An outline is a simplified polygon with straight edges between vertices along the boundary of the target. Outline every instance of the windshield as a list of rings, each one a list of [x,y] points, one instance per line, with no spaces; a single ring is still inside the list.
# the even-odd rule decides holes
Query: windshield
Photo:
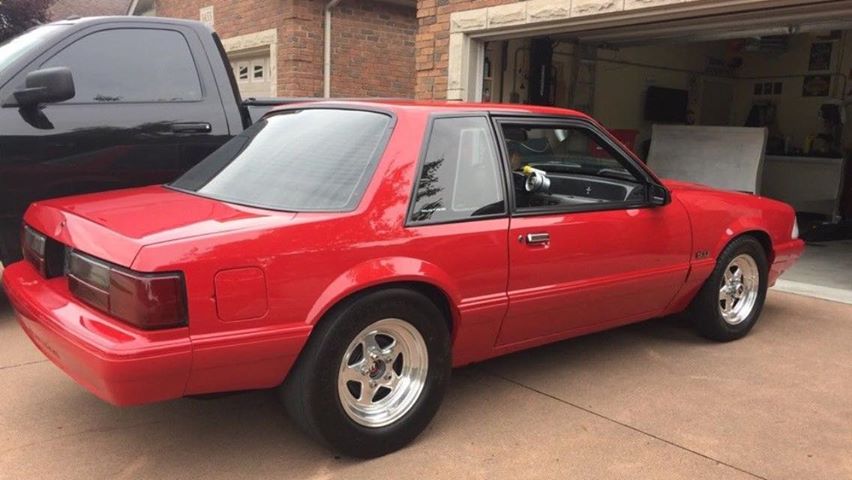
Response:
[[[37,46],[47,37],[59,31],[59,29],[67,28],[67,26],[55,25],[45,25],[29,30],[22,34],[7,41],[0,46],[0,72],[27,52]]]
[[[389,132],[391,118],[385,114],[363,111],[335,109],[305,109],[278,113],[265,118],[228,142],[173,183],[171,187],[234,203],[277,210],[294,211],[343,211],[353,209],[358,203],[380,155]]]

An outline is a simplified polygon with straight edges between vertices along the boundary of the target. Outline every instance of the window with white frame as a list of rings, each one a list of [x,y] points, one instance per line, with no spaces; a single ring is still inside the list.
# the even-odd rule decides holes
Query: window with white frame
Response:
[[[252,76],[251,81],[256,83],[259,82],[264,82],[266,79],[266,59],[260,59],[262,60],[252,62],[251,67]]]
[[[231,64],[241,95],[246,98],[251,97],[259,97],[270,96],[272,90],[270,68],[270,61],[268,51],[263,51],[250,55],[237,55],[232,57]]]

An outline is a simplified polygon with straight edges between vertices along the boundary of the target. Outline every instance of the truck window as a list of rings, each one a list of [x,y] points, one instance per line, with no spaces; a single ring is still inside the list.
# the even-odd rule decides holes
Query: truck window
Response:
[[[196,101],[202,98],[201,84],[189,46],[181,33],[172,30],[123,28],[96,32],[81,38],[58,53],[41,66],[45,68],[63,66],[72,69],[76,90],[76,97],[64,103],[106,103]]]
[[[0,72],[27,52],[40,47],[44,39],[69,27],[62,25],[46,25],[28,30],[23,34],[8,40],[0,45]]]

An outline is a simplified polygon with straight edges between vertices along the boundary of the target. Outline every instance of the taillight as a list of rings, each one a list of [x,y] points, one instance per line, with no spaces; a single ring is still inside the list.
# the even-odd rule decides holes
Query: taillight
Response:
[[[27,225],[24,225],[22,232],[21,239],[23,257],[36,268],[43,277],[50,278],[61,276],[63,272],[64,254],[64,245],[40,233]]]
[[[143,329],[157,329],[187,326],[187,315],[184,280],[182,274],[177,272],[161,273],[139,273],[113,265],[76,251],[70,251],[67,264],[70,291],[79,299],[117,318]]]
[[[151,329],[185,326],[187,322],[187,317],[185,303],[184,282],[181,274],[177,273],[142,275],[127,271],[112,269],[110,277],[110,313],[142,328]]]
[[[46,262],[45,257],[46,251],[47,237],[37,232],[25,224],[21,236],[22,252],[24,259],[31,263],[41,274],[42,276],[46,276]]]

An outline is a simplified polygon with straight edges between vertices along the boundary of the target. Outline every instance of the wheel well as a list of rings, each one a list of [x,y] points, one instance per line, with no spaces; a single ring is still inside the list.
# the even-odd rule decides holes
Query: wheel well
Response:
[[[768,234],[762,231],[754,230],[756,231],[751,231],[745,232],[738,237],[749,236],[755,239],[760,243],[763,248],[770,265],[774,259],[774,251],[772,247],[771,239]]]
[[[323,317],[327,316],[327,314],[340,306],[379,291],[395,288],[401,288],[415,291],[425,296],[441,311],[444,322],[452,338],[454,332],[454,316],[448,296],[443,290],[430,283],[415,281],[400,281],[384,283],[363,289],[350,294],[337,302],[329,309]]]

